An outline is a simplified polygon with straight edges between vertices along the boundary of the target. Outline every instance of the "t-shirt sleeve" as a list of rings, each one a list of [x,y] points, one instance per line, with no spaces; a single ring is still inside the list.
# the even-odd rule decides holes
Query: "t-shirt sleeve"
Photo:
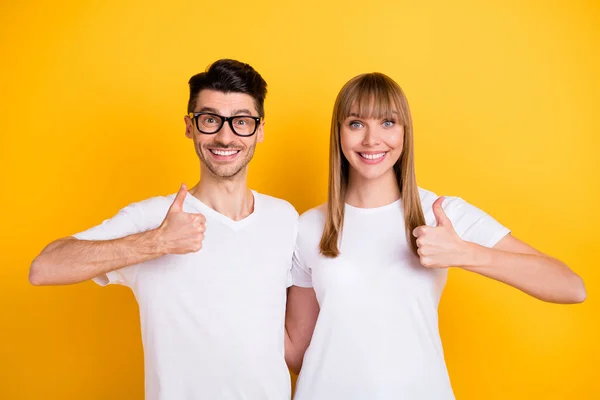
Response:
[[[451,221],[455,230],[461,239],[487,247],[492,247],[505,236],[510,233],[510,230],[501,224],[488,214],[476,207],[457,197],[447,197],[442,204],[444,211]]]
[[[292,272],[293,266],[293,254],[292,252],[292,256],[290,259],[290,267],[288,271],[288,275],[287,286],[288,288],[293,285],[293,276]],[[293,248],[295,253],[298,230],[298,216],[296,212],[296,219],[294,224],[293,241]]]
[[[301,258],[300,253],[298,246],[296,246],[294,252],[292,262],[292,270],[291,268],[292,276],[292,285],[307,288],[312,288],[312,278],[310,269],[303,263]]]
[[[104,221],[100,224],[85,231],[73,235],[76,239],[83,240],[110,240],[119,238],[141,232],[136,221],[141,220],[141,211],[135,203],[122,209],[113,217]],[[137,265],[132,265],[115,270],[93,278],[93,281],[101,286],[105,286],[109,284],[120,284],[130,287],[137,270]]]

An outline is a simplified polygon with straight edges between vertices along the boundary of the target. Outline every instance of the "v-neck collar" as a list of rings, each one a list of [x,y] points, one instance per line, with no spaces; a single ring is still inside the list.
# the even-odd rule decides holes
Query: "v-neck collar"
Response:
[[[235,231],[242,229],[256,219],[256,215],[260,207],[260,203],[258,193],[253,190],[251,190],[253,197],[254,206],[251,214],[244,218],[238,221],[236,221],[216,211],[188,192],[185,200],[201,213],[208,217],[209,217],[218,221],[224,225]]]

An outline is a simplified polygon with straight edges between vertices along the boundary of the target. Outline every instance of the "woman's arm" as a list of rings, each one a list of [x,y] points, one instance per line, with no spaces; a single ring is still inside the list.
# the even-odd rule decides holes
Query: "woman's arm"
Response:
[[[504,237],[492,249],[474,243],[463,241],[455,231],[450,220],[441,207],[443,198],[439,197],[432,207],[437,223],[437,227],[422,226],[415,229],[413,233],[417,238],[418,253],[422,265],[429,268],[444,268],[457,265],[462,268],[505,283],[541,300],[556,303],[582,303],[586,298],[586,292],[583,280],[564,263],[537,250],[509,234]]]
[[[502,239],[492,248],[488,248],[472,243],[465,242],[467,250],[463,261],[460,266],[465,269],[502,282],[512,286],[538,299],[549,302],[566,304],[583,302],[586,298],[586,290],[582,279],[563,262],[544,254],[509,234]]]
[[[286,314],[285,360],[290,370],[296,374],[298,374],[301,368],[305,351],[310,343],[319,312],[319,307],[314,290],[311,288],[304,288],[296,286],[291,286],[288,290],[288,296]]]

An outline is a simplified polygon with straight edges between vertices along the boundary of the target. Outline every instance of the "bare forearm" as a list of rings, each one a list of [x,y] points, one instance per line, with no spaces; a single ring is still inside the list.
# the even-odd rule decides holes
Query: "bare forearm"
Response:
[[[302,363],[303,359],[303,351],[298,351],[294,345],[286,328],[285,337],[285,360],[288,367],[294,374],[298,375],[301,368]]]
[[[488,248],[472,243],[468,243],[468,250],[465,254],[461,263],[462,268],[505,283],[541,300],[556,303],[578,303],[584,301],[586,296],[585,287],[581,278],[562,262],[558,260],[543,254],[524,254],[493,248]]]
[[[285,337],[285,356],[286,362],[290,370],[296,374],[298,374],[302,366],[304,355],[310,343],[320,309],[314,290],[311,288],[305,288],[293,286],[288,289],[288,298],[286,310]]]
[[[166,254],[160,249],[157,230],[151,230],[112,240],[100,241],[79,240],[71,237],[57,240],[48,245],[32,263],[29,276],[30,282],[35,285],[57,285],[78,283],[126,266],[137,264]]]

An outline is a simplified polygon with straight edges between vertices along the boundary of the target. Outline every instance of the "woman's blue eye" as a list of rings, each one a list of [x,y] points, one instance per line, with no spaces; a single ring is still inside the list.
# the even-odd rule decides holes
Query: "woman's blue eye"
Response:
[[[350,127],[353,128],[357,129],[362,127],[363,126],[361,122],[357,121],[353,121],[350,123]]]
[[[390,120],[386,120],[385,122],[384,120],[383,126],[387,128],[393,127],[395,123],[395,121]]]

